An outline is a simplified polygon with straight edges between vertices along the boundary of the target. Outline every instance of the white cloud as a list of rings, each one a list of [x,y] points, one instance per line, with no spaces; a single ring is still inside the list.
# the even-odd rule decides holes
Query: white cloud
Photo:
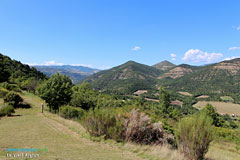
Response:
[[[204,52],[198,49],[191,49],[187,51],[182,59],[182,60],[187,61],[191,61],[195,63],[201,62],[210,63],[217,61],[217,60],[223,56],[223,54],[221,53],[212,53]]]
[[[240,58],[239,56],[234,56],[230,58],[231,57],[228,57],[223,60],[231,60],[236,58]]]
[[[240,47],[232,47],[230,48],[228,49],[230,50],[240,50]]]
[[[30,66],[35,66],[39,64],[36,63],[24,63]]]
[[[100,66],[102,67],[98,67],[98,69],[102,70],[106,70],[112,68],[108,66]]]
[[[55,61],[48,61],[43,64],[42,65],[50,66],[55,65],[59,65],[60,66],[65,64],[63,63],[58,63]]]
[[[134,46],[136,47],[132,48],[133,51],[137,51],[141,49],[141,47],[139,46]]]
[[[52,65],[59,66],[64,65],[64,63],[58,63],[55,61],[47,61],[42,64],[32,63],[26,63],[27,65],[32,66],[42,65],[49,66],[54,66]]]
[[[171,55],[170,53],[170,57],[171,57],[173,61],[177,61],[176,60],[177,55],[172,53]]]
[[[238,26],[232,26],[232,28],[234,28],[239,31],[240,31],[240,25]]]
[[[92,65],[84,64],[70,64],[73,66],[80,66],[92,68],[94,67]]]

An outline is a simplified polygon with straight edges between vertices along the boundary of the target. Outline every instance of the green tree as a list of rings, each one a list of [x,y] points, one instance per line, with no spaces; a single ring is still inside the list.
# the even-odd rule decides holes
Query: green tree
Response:
[[[59,111],[59,107],[68,103],[69,101],[70,103],[72,92],[72,87],[73,85],[71,79],[69,79],[69,77],[64,74],[64,76],[58,73],[54,75],[48,80],[40,86],[39,87],[37,90],[38,95],[47,102],[50,108],[50,111],[54,110],[55,112],[58,111]]]
[[[222,127],[224,125],[224,121],[222,117],[217,113],[215,108],[210,104],[207,104],[203,110],[201,110],[207,114],[207,115],[211,117],[213,121],[213,125],[215,125],[217,127]]]
[[[22,101],[23,103],[23,99],[17,94],[13,92],[11,92],[7,94],[4,98],[4,102],[9,104],[10,105],[15,106],[13,107],[17,107]]]
[[[170,105],[171,102],[169,93],[162,87],[160,87],[159,96],[159,100],[161,108],[163,114],[168,114]]]
[[[91,88],[90,90],[89,84],[84,82],[80,86],[76,86],[72,88],[73,92],[71,101],[71,105],[75,107],[80,107],[86,110],[90,109],[95,107],[97,102],[97,94]]]

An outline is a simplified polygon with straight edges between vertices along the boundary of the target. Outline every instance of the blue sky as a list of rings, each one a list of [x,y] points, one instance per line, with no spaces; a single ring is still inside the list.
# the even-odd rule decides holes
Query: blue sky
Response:
[[[168,60],[176,64],[186,63],[196,65],[211,63],[240,56],[240,1],[236,0],[137,0],[20,0],[0,0],[0,52],[24,63],[35,64],[44,64],[48,65],[55,64],[80,64],[97,68],[107,68],[121,64],[129,60],[132,60],[149,65],[152,65],[163,60]]]

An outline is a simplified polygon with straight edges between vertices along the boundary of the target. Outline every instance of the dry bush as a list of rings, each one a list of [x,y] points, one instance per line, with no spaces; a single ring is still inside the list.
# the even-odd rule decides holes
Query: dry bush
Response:
[[[162,126],[162,123],[160,122],[156,123],[152,123],[150,117],[144,113],[143,112],[139,112],[139,110],[133,109],[130,113],[125,120],[124,126],[125,132],[125,141],[131,141],[136,143],[145,144],[165,144],[174,139],[173,138],[173,137],[165,132]]]
[[[82,123],[91,136],[95,136],[97,137],[101,136],[119,141],[129,141],[140,144],[152,145],[153,144],[157,145],[162,144],[172,143],[174,140],[173,136],[165,132],[162,126],[161,122],[156,123],[152,123],[151,118],[143,112],[139,112],[139,110],[133,109],[130,113],[122,112],[116,109],[111,108],[95,108],[94,110],[90,110],[84,117],[82,120]]]

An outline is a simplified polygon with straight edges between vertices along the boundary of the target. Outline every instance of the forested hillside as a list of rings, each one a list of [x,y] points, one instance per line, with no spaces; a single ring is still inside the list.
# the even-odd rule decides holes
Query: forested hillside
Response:
[[[0,54],[0,82],[6,82],[14,84],[16,84],[23,89],[29,89],[36,86],[36,83],[41,80],[47,79],[47,76],[34,68],[32,68],[27,65],[22,64],[20,61],[13,60],[7,56]]]
[[[171,89],[173,89],[181,91],[187,91],[191,93],[200,94],[213,94],[230,95],[234,94],[239,97],[240,91],[239,93],[240,85],[240,59],[236,59],[229,61],[225,61],[207,66],[202,67],[191,73],[176,79],[169,79],[166,81],[163,80],[159,83]]]
[[[85,81],[89,82],[91,87],[98,90],[105,91],[112,93],[128,94],[132,94],[136,91],[145,89],[150,91],[157,90],[159,86],[163,86],[171,90],[178,91],[186,91],[191,93],[195,95],[200,95],[204,94],[211,95],[227,95],[232,96],[235,100],[240,95],[239,91],[240,87],[240,59],[233,59],[235,60],[225,61],[214,64],[202,66],[194,66],[183,64],[175,66],[166,61],[164,61],[152,67],[134,62],[130,61],[122,65],[112,68],[112,69],[103,71],[93,75],[85,79]]]
[[[154,89],[156,84],[156,80],[158,76],[162,73],[162,71],[150,66],[144,65],[133,61],[129,61],[124,64],[113,68],[108,70],[102,71],[91,76],[86,78],[85,81],[90,83],[90,86],[95,89],[100,90],[104,92],[107,92],[123,94],[130,94],[137,90],[142,89]]]

